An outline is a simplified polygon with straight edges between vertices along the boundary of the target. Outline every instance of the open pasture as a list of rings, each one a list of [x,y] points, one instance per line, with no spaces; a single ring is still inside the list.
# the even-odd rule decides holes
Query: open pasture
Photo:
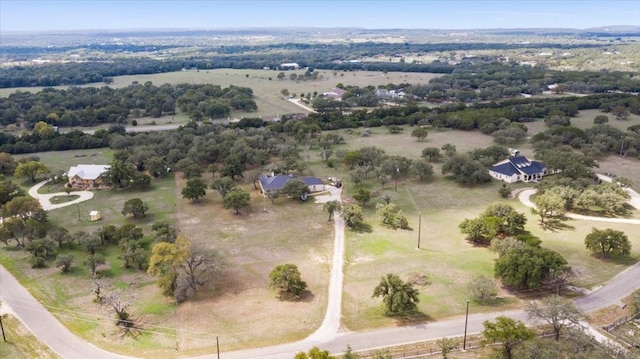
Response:
[[[278,80],[277,75],[282,71],[274,70],[261,70],[214,69],[210,70],[193,70],[145,75],[118,76],[113,78],[114,82],[108,86],[119,88],[129,86],[133,81],[143,84],[149,81],[158,86],[166,83],[173,84],[187,83],[194,84],[211,84],[227,87],[231,85],[253,88],[254,98],[258,107],[257,112],[250,112],[236,111],[232,112],[231,117],[274,117],[285,114],[305,112],[301,108],[285,100],[281,93],[281,89],[288,89],[291,94],[306,94],[315,92],[321,94],[330,90],[340,83],[345,85],[362,86],[410,83],[411,84],[426,84],[432,78],[442,76],[441,74],[389,72],[356,71],[350,72],[339,71],[319,70],[320,75],[317,80],[293,81],[289,79],[290,74],[303,75],[305,70],[284,71],[285,78]],[[41,91],[41,87],[0,89],[0,96],[7,96],[16,91],[27,91],[34,92]],[[79,86],[83,87],[98,87],[107,86],[104,82]],[[167,118],[156,119],[157,123],[165,123]],[[153,119],[144,119],[141,124],[150,123]],[[65,89],[69,86],[60,86],[55,88]]]

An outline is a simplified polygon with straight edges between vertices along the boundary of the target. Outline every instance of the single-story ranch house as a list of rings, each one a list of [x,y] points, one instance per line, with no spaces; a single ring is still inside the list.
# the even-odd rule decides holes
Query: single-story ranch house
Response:
[[[98,188],[102,186],[102,180],[101,176],[107,171],[110,166],[108,165],[79,165],[70,167],[67,175],[68,177],[68,185],[74,188]]]
[[[494,164],[489,170],[489,174],[496,179],[509,183],[514,183],[519,181],[528,182],[541,180],[544,175],[548,173],[546,167],[542,162],[529,160],[524,156],[515,156]]]
[[[281,190],[287,182],[294,179],[298,179],[307,185],[312,193],[319,192],[324,190],[324,184],[320,178],[316,177],[297,177],[291,174],[283,175],[260,175],[259,181],[262,193],[264,194],[268,191],[274,191]]]

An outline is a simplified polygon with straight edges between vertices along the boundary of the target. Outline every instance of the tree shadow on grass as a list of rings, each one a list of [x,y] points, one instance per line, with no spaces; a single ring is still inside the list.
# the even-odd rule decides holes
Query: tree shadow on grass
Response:
[[[372,233],[373,231],[372,226],[369,224],[365,223],[361,223],[350,227],[352,231],[360,233]]]
[[[430,316],[422,312],[416,311],[416,312],[397,314],[388,314],[387,317],[392,318],[397,326],[409,326],[423,323],[435,320]]]
[[[295,294],[283,291],[280,291],[277,297],[280,301],[299,302],[303,302],[308,303],[312,301],[315,297],[315,296],[312,292],[308,290],[304,290],[300,295],[296,296]]]
[[[621,255],[605,254],[601,252],[592,253],[592,257],[601,261],[617,265],[632,265],[638,263],[638,258],[626,255]]]
[[[566,230],[575,230],[575,227],[566,223],[568,221],[568,217],[561,217],[557,218],[553,218],[549,219],[544,223],[541,223],[542,228],[545,230],[549,230],[554,233],[559,231]]]

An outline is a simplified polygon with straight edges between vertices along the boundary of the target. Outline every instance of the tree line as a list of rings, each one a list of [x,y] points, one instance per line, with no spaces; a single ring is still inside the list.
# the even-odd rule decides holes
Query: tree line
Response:
[[[0,125],[23,124],[25,128],[30,129],[37,123],[41,121],[53,126],[67,127],[80,126],[93,126],[105,123],[126,124],[129,118],[135,118],[143,116],[157,117],[174,114],[177,105],[192,118],[197,119],[227,117],[232,110],[253,111],[258,108],[253,98],[253,92],[250,88],[234,86],[223,88],[214,85],[168,84],[156,86],[149,82],[142,84],[135,82],[127,87],[116,89],[105,86],[100,88],[93,87],[60,89],[46,88],[38,93],[16,92],[5,98],[0,98]]]

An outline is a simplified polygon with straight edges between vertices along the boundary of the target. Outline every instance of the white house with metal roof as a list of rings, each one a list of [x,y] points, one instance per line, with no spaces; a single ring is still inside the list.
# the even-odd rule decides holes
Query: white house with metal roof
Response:
[[[496,179],[509,183],[521,182],[536,182],[542,179],[547,173],[546,167],[543,162],[529,160],[524,156],[514,156],[493,165],[489,170],[489,174]]]

